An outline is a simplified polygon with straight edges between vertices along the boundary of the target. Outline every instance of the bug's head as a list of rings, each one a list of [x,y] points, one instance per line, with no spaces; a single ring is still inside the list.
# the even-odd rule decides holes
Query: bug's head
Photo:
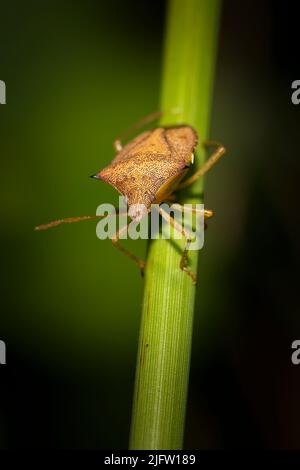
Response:
[[[137,223],[141,221],[148,213],[151,207],[152,200],[150,196],[147,191],[143,188],[139,188],[133,187],[135,188],[128,189],[126,193],[126,199],[128,206],[128,214],[131,219]]]
[[[143,204],[136,203],[138,204],[133,204],[129,206],[128,213],[129,217],[134,221],[138,223],[139,222],[146,216],[148,212],[147,207]]]

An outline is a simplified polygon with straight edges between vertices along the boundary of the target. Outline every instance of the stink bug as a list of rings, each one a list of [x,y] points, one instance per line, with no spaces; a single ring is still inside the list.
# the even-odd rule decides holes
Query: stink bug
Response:
[[[137,223],[150,212],[152,204],[160,204],[165,201],[175,200],[175,191],[191,185],[208,171],[225,153],[225,147],[217,142],[207,141],[202,144],[206,147],[212,147],[216,149],[209,158],[194,174],[183,180],[194,160],[194,152],[198,142],[197,132],[190,125],[177,125],[179,126],[158,127],[142,133],[129,142],[123,147],[121,139],[117,139],[114,144],[117,154],[110,164],[92,177],[106,182],[114,187],[127,200],[128,208],[128,216]],[[196,276],[187,266],[187,254],[191,240],[191,236],[170,214],[160,207],[159,210],[160,214],[174,229],[182,234],[187,241],[180,262],[180,269],[186,272],[196,283]],[[122,232],[127,230],[128,224],[119,230],[112,238],[112,243],[135,262],[140,268],[143,274],[145,263],[118,243]],[[57,220],[48,224],[36,226],[35,230],[44,230],[65,223],[71,223],[83,220],[97,219],[102,216],[84,216]],[[148,116],[133,127],[136,128],[161,116],[160,112]],[[203,210],[204,218],[209,218],[213,216],[213,212],[209,210]],[[183,211],[185,207],[176,203],[176,209]],[[193,212],[197,212],[197,209],[189,209]]]

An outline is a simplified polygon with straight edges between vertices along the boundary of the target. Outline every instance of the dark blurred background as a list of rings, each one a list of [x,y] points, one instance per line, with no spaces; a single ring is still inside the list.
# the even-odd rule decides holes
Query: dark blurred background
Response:
[[[96,239],[94,222],[78,224],[43,233],[33,232],[34,225],[65,216],[92,214],[101,202],[117,202],[117,193],[108,186],[88,178],[111,160],[114,154],[112,143],[115,137],[139,118],[158,109],[160,84],[165,4],[159,1],[30,1],[1,2],[0,55],[0,78],[7,84],[7,104],[0,107],[1,201],[1,309],[0,338],[7,344],[7,366],[0,366],[0,448],[105,448],[118,449],[127,447],[143,285],[136,267],[106,241]],[[300,367],[291,363],[291,342],[300,338],[298,289],[299,237],[298,200],[300,107],[291,103],[291,82],[300,78],[298,45],[299,9],[297,2],[251,1],[226,0],[223,6],[210,137],[224,142],[229,153],[206,178],[206,205],[217,212],[207,231],[205,249],[201,252],[185,444],[185,448],[300,448]],[[145,253],[146,244],[134,241],[134,252]]]

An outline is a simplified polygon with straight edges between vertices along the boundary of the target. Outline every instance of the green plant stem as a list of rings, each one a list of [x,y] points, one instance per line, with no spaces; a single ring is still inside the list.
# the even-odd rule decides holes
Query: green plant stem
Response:
[[[179,269],[183,243],[167,240],[154,240],[150,243],[147,261],[143,309],[139,345],[136,375],[130,443],[130,449],[181,449],[183,444],[184,427],[188,385],[195,293],[195,287],[188,276]],[[163,71],[161,109],[165,112],[161,124],[187,123],[195,127],[201,140],[207,138],[210,114],[220,5],[220,0],[170,0],[167,15],[167,27]],[[199,180],[189,192],[189,202],[202,202],[199,196],[203,191],[203,181]],[[198,252],[192,250],[189,254],[190,267],[196,273]],[[204,160],[204,154],[199,148],[195,165],[201,165]],[[186,194],[183,202],[187,201]]]

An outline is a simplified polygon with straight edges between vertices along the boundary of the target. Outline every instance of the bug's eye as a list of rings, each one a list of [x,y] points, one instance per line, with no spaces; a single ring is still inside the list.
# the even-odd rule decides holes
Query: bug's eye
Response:
[[[144,197],[150,199],[150,201],[153,197],[153,193],[151,191],[147,190],[148,191],[144,191]]]
[[[129,200],[133,198],[134,194],[135,191],[133,190],[129,190],[127,193],[127,200]]]

